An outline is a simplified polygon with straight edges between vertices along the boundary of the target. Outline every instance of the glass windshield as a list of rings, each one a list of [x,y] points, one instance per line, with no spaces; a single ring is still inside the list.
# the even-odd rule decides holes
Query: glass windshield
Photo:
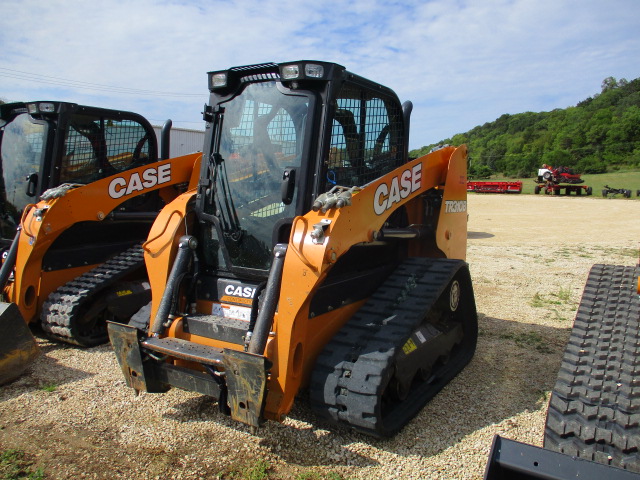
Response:
[[[24,113],[19,115],[11,122],[2,127],[1,132],[0,156],[1,178],[2,183],[1,187],[0,210],[3,238],[13,237],[23,208],[35,200],[27,195],[27,178],[32,174],[40,175],[40,168],[47,128],[46,124],[40,122],[36,123],[28,114]]]
[[[286,206],[282,201],[281,188],[285,167],[300,167],[301,161],[305,122],[309,105],[309,98],[301,95],[284,94],[275,81],[250,84],[239,95],[221,105],[224,109],[218,148],[221,160],[213,175],[215,183],[215,211],[220,221],[224,236],[224,242],[234,266],[267,270],[271,264],[274,226],[280,219],[294,217],[297,192],[295,190],[293,201]]]

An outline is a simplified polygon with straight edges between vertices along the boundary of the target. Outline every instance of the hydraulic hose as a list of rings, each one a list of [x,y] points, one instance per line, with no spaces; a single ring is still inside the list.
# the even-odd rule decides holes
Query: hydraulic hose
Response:
[[[157,312],[150,330],[151,336],[159,336],[164,332],[165,324],[171,313],[171,308],[174,291],[178,286],[180,277],[187,269],[191,255],[191,251],[195,249],[197,245],[195,237],[189,235],[181,236],[178,246],[178,251],[170,273],[167,279],[167,283],[158,308]]]
[[[266,287],[264,291],[264,301],[258,315],[253,332],[248,332],[251,336],[248,348],[248,352],[253,354],[262,355],[265,349],[279,297],[287,244],[277,244],[274,248],[274,259],[269,274]]]
[[[21,227],[18,227],[16,234],[13,240],[9,250],[0,270],[0,289],[4,289],[11,274],[15,266],[19,241],[20,231],[21,233]]]

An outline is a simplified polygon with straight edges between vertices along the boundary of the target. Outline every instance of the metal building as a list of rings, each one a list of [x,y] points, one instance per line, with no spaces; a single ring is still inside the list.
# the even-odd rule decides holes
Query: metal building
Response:
[[[170,143],[170,158],[200,151],[202,151],[204,140],[204,131],[188,129],[178,128],[173,127],[171,130]],[[158,139],[158,146],[160,143],[162,126],[153,126],[155,132]]]

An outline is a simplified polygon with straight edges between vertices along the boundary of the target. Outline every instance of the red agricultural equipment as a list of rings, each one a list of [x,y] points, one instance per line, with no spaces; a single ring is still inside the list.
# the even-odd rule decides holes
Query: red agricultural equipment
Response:
[[[509,182],[505,181],[469,181],[467,184],[467,192],[486,193],[522,193],[522,182],[518,181]]]
[[[572,169],[565,167],[552,167],[543,163],[542,168],[538,170],[538,175],[536,181],[537,185],[534,189],[534,193],[538,194],[542,191],[546,194],[562,195],[561,194],[569,195],[574,192],[577,195],[592,195],[592,188],[588,186],[579,184],[584,182],[580,175],[575,173]]]

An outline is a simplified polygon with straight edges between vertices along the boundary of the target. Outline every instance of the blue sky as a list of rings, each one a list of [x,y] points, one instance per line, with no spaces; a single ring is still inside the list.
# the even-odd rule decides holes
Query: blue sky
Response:
[[[57,0],[1,0],[0,5],[0,98],[6,101],[59,100],[138,112],[158,125],[170,117],[175,126],[202,130],[201,108],[208,99],[206,72],[239,65],[307,59],[339,62],[349,70],[394,89],[402,101],[413,101],[410,148],[419,148],[494,120],[502,114],[565,108],[599,92],[602,80],[609,76],[631,80],[640,77],[640,0],[435,0],[431,1],[323,0],[304,2],[289,0],[203,0],[199,1],[135,0],[88,2]]]

